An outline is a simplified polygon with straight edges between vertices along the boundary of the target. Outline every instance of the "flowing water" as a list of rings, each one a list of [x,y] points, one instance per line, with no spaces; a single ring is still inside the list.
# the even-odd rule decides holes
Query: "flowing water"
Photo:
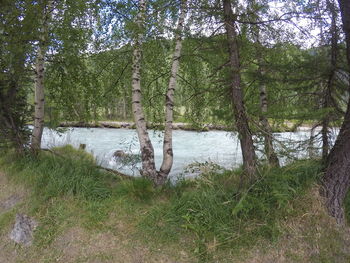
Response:
[[[221,131],[198,132],[190,131],[175,130],[173,133],[173,143],[174,161],[172,170],[170,176],[174,178],[180,175],[187,176],[195,175],[198,169],[187,169],[189,164],[197,163],[197,166],[204,163],[209,164],[215,163],[227,169],[235,168],[242,164],[242,159],[240,145],[236,133]],[[64,132],[60,133],[49,129],[44,130],[42,148],[48,148],[70,144],[77,147],[81,144],[86,144],[86,150],[94,155],[100,165],[117,170],[130,175],[139,175],[138,168],[140,168],[140,163],[136,161],[127,164],[119,159],[112,156],[116,150],[123,150],[125,153],[139,155],[139,145],[137,135],[135,130],[127,129],[89,128],[70,128]],[[308,156],[307,143],[302,141],[309,140],[310,134],[310,130],[303,130],[296,132],[274,133],[276,141],[276,148],[285,155],[294,158],[304,158]],[[157,168],[160,167],[162,159],[162,133],[158,131],[150,131],[150,136],[154,147],[156,164]],[[284,164],[290,160],[286,157],[282,157],[282,163]],[[261,157],[261,144],[258,143],[260,150],[256,152]],[[294,151],[290,151],[290,145],[293,145]]]

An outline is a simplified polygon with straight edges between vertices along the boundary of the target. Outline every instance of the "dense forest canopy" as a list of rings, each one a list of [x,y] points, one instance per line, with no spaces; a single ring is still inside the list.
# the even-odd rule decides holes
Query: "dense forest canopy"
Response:
[[[133,1],[111,0],[2,0],[0,15],[0,139],[1,147],[11,147],[22,153],[28,151],[34,154],[40,151],[44,125],[54,128],[64,121],[90,122],[102,120],[133,121],[138,134],[142,163],[142,175],[151,179],[157,186],[165,183],[173,163],[172,132],[174,122],[186,122],[200,128],[207,124],[222,125],[238,134],[242,151],[244,175],[241,179],[242,186],[254,182],[259,161],[255,152],[256,137],[264,143],[264,159],[269,166],[280,166],[274,146],[274,130],[289,121],[297,126],[305,123],[321,128],[319,133],[313,133],[309,140],[322,142],[322,157],[325,168],[324,194],[329,200],[327,207],[340,223],[344,222],[342,202],[350,184],[349,121],[350,8],[347,0],[278,1],[258,0],[247,1],[225,0],[147,0]],[[164,130],[163,163],[158,171],[155,166],[154,151],[146,126],[153,122]],[[341,127],[334,147],[330,135],[331,127]],[[32,132],[27,124],[33,124]]]

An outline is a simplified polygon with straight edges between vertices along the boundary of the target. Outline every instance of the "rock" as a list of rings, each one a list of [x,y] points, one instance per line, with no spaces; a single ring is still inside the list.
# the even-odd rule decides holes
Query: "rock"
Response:
[[[79,147],[80,150],[85,150],[86,148],[86,144],[80,144]]]
[[[121,128],[128,128],[132,125],[129,123],[124,122],[120,124],[121,126]]]
[[[33,232],[39,224],[33,219],[28,216],[23,214],[17,214],[14,226],[10,234],[10,239],[14,241],[16,243],[21,244],[25,246],[29,246],[32,244],[33,238]]]
[[[121,158],[126,156],[127,154],[122,150],[116,150],[118,151],[114,152],[113,156],[117,158]]]

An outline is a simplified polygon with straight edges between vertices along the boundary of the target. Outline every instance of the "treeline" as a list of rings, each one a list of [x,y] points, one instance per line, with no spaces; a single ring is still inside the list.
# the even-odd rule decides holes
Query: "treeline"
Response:
[[[255,182],[258,164],[253,135],[259,135],[264,142],[264,150],[267,166],[279,166],[279,161],[273,145],[272,122],[295,121],[311,121],[313,128],[321,127],[321,133],[312,135],[311,140],[322,140],[322,157],[325,168],[324,191],[329,211],[341,223],[345,222],[342,204],[350,184],[350,113],[349,104],[350,24],[350,5],[348,1],[319,0],[306,3],[291,1],[203,1],[191,0],[169,1],[158,0],[122,1],[43,0],[37,1],[6,0],[1,3],[0,20],[1,57],[0,68],[0,142],[2,147],[35,154],[40,150],[43,125],[55,126],[62,120],[86,121],[103,119],[134,120],[139,138],[142,161],[142,174],[159,186],[166,182],[173,163],[172,140],[172,124],[174,120],[191,122],[195,124],[218,123],[227,125],[237,132],[241,144],[244,173],[241,179],[242,186]],[[158,171],[155,166],[154,151],[146,126],[149,121],[164,124],[163,163]],[[333,148],[330,137],[331,126],[341,126],[340,132]],[[33,119],[33,130],[27,128]]]

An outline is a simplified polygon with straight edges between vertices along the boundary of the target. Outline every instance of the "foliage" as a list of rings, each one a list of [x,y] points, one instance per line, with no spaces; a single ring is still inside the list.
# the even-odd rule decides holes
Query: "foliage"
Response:
[[[31,6],[30,1],[2,1],[0,13],[0,108],[0,148],[5,146],[14,147],[19,151],[23,151],[29,140],[29,132],[26,125],[30,117],[30,108],[27,97],[30,90],[29,84],[31,83],[30,64],[33,58],[33,48],[31,43],[35,37],[36,29],[34,25],[37,21],[36,16],[35,9]]]

